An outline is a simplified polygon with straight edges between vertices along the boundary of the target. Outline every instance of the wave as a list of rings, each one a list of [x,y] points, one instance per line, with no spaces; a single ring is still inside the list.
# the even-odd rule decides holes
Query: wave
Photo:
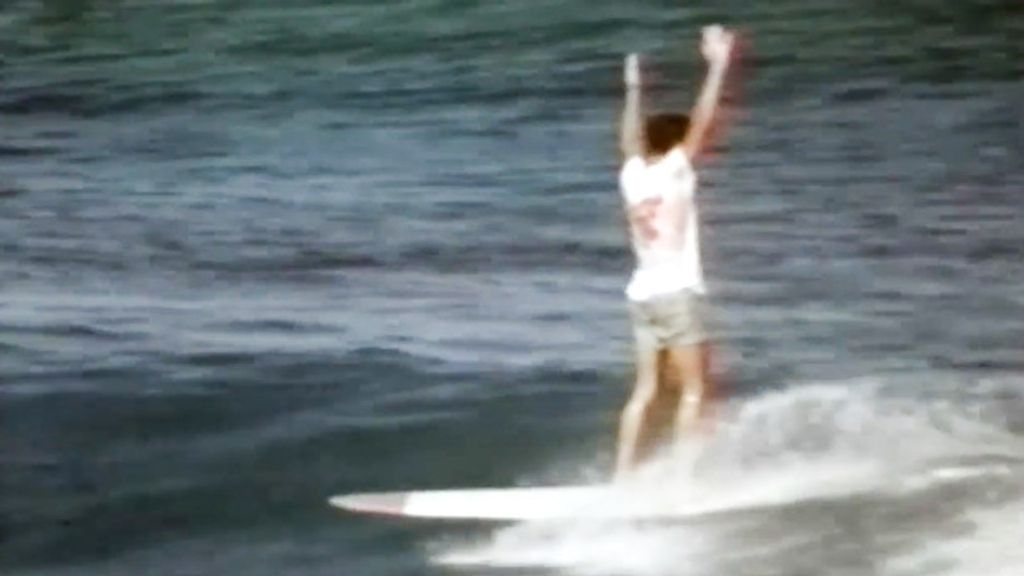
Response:
[[[871,573],[888,575],[929,574],[935,563],[956,567],[952,574],[1018,573],[1023,565],[1016,546],[997,547],[988,543],[1018,541],[1024,524],[1006,521],[1024,507],[1024,439],[1008,427],[1004,416],[1020,409],[1021,404],[1007,405],[1003,392],[1019,390],[1020,381],[1008,380],[997,384],[961,382],[959,388],[915,388],[915,395],[891,383],[846,382],[798,387],[737,401],[712,438],[668,450],[628,485],[632,498],[661,499],[668,505],[717,502],[720,509],[733,505],[735,511],[677,523],[651,524],[604,522],[525,523],[497,530],[480,541],[442,541],[431,543],[428,552],[435,562],[513,567],[538,566],[585,574],[681,575],[806,573],[847,575],[854,566],[871,567]],[[990,541],[980,540],[970,528],[994,535]],[[577,482],[578,471],[562,478]]]

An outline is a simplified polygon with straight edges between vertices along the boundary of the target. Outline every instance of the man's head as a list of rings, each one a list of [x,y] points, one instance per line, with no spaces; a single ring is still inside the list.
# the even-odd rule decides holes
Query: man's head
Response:
[[[665,113],[648,116],[645,122],[645,133],[646,155],[653,157],[664,155],[677,145],[683,142],[689,127],[689,117],[682,114],[674,114]]]

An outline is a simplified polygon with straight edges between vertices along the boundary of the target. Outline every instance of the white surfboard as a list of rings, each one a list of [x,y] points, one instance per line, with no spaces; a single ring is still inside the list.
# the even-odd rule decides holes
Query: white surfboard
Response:
[[[519,520],[567,517],[576,517],[588,510],[588,504],[599,500],[610,491],[610,487],[596,486],[566,486],[560,487],[512,488],[484,488],[364,493],[335,496],[330,499],[330,505],[353,512],[392,516],[447,519],[480,520]]]
[[[576,519],[640,520],[649,519],[681,520],[726,513],[750,511],[809,501],[877,491],[921,490],[940,484],[965,482],[976,478],[1009,473],[1006,464],[988,465],[943,466],[894,479],[887,476],[882,484],[876,479],[834,482],[827,477],[815,478],[805,475],[797,485],[781,485],[770,482],[758,482],[738,489],[704,492],[687,489],[672,490],[658,489],[648,490],[625,484],[503,488],[482,488],[360,493],[333,496],[329,501],[332,506],[356,513],[402,517],[454,520],[497,521],[561,520]]]
[[[708,499],[701,501],[669,501],[656,497],[639,497],[636,493],[611,485],[592,485],[586,486],[535,487],[529,488],[486,488],[364,493],[333,496],[329,501],[332,506],[352,512],[377,515],[456,520],[513,521],[576,519],[679,519],[713,514],[739,509],[749,509],[778,503],[762,500],[739,501],[735,499]]]

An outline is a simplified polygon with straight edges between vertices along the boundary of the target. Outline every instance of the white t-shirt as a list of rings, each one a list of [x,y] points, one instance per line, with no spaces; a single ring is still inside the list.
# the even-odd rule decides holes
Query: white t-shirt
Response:
[[[677,147],[657,161],[649,164],[643,157],[634,156],[625,163],[620,174],[620,186],[627,212],[633,249],[636,257],[636,266],[626,291],[627,298],[634,301],[643,301],[655,296],[683,290],[691,290],[703,294],[705,290],[699,250],[697,211],[695,201],[696,175],[686,155],[681,148]]]

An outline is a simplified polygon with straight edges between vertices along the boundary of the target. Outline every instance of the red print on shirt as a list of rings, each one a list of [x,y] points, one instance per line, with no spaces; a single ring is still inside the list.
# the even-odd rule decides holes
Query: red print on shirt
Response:
[[[630,207],[629,212],[629,218],[633,227],[638,233],[641,239],[646,243],[650,243],[657,239],[659,234],[655,224],[658,212],[662,204],[662,198],[651,198],[640,202]]]

